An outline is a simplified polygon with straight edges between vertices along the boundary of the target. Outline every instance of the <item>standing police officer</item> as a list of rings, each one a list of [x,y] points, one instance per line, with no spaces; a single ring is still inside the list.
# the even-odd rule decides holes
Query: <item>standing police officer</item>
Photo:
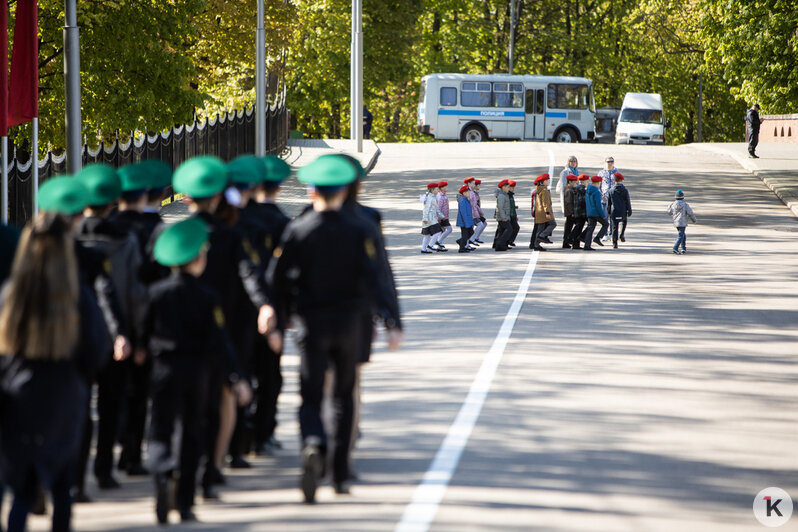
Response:
[[[746,119],[748,127],[747,130],[748,139],[747,137],[749,157],[752,158],[760,158],[756,155],[755,151],[758,144],[760,127],[762,121],[760,118],[759,113],[760,107],[758,103],[756,103],[747,111]]]

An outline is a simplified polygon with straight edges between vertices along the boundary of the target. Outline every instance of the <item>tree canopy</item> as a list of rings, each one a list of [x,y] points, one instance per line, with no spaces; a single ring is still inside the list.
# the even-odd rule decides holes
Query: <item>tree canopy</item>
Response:
[[[673,143],[696,141],[699,81],[702,85],[704,140],[742,140],[742,116],[748,104],[759,101],[765,114],[798,111],[798,11],[791,0],[551,0],[544,2],[517,0],[514,73],[576,75],[593,79],[597,106],[619,106],[626,92],[661,92],[672,126],[668,140]],[[158,130],[254,102],[256,0],[78,0],[81,46],[83,129],[89,142],[110,141],[130,131]],[[415,130],[420,77],[433,72],[486,73],[507,72],[510,31],[510,0],[363,0],[364,62],[364,100],[374,115],[372,138],[383,141],[423,140]],[[312,137],[347,137],[349,132],[349,101],[351,0],[266,0],[268,93],[272,99],[284,83],[297,128]],[[40,40],[40,134],[44,150],[48,142],[57,150],[64,144],[63,0],[39,0]],[[11,129],[18,144],[30,135],[28,124]],[[9,1],[12,21],[16,1]]]

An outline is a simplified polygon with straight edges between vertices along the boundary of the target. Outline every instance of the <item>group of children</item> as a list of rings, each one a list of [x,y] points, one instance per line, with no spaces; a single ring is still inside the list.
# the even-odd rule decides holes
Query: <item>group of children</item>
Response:
[[[605,168],[592,177],[578,172],[576,157],[571,156],[561,174],[557,189],[561,194],[561,206],[566,219],[562,243],[563,248],[593,251],[605,241],[612,239],[613,248],[618,248],[618,242],[625,242],[625,232],[632,210],[629,192],[623,183],[625,178],[615,167],[613,157],[605,158]],[[447,252],[443,241],[452,231],[449,215],[450,211],[447,193],[448,181],[427,184],[427,193],[420,198],[424,205],[422,220],[422,239],[421,253]],[[461,229],[458,253],[467,253],[475,250],[483,241],[479,238],[487,225],[479,194],[481,180],[468,176],[458,190],[457,201],[458,211],[455,225]],[[505,179],[498,183],[495,193],[496,205],[494,216],[497,226],[492,247],[496,251],[504,251],[516,247],[515,241],[520,229],[515,198],[516,181]],[[550,237],[557,224],[554,217],[551,195],[549,190],[550,176],[546,172],[534,180],[535,188],[532,193],[531,209],[534,223],[529,249],[548,251],[542,244],[553,243]],[[696,222],[692,210],[684,200],[683,192],[679,189],[675,202],[667,209],[680,233],[672,252],[680,254],[685,253],[685,228],[689,220]],[[593,237],[596,226],[600,226],[598,233]]]

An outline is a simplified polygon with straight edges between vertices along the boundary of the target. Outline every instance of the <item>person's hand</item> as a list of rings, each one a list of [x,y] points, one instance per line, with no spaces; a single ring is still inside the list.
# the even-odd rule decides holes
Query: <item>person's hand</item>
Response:
[[[126,360],[130,356],[131,350],[131,346],[129,340],[124,336],[120,335],[115,338],[113,349],[113,359],[118,362]]]
[[[133,359],[134,364],[140,366],[144,364],[146,360],[147,356],[147,351],[141,348],[137,348],[134,352]]]
[[[278,354],[282,352],[283,344],[283,334],[279,331],[274,331],[267,334],[266,339],[270,349],[274,352]]]
[[[553,219],[553,215],[549,214],[547,214],[546,218],[548,219],[546,220],[551,220]]]
[[[260,307],[257,322],[258,326],[258,330],[262,335],[266,335],[273,330],[276,324],[276,313],[273,307],[269,305],[264,305]]]
[[[246,380],[240,380],[232,385],[232,391],[237,401],[238,406],[243,407],[249,404],[252,400],[252,390],[249,384]]]
[[[388,348],[389,350],[394,351],[398,349],[401,345],[404,337],[401,329],[392,328],[387,330],[386,332]]]
[[[429,222],[426,220],[422,220],[423,225],[424,224],[426,224]]]

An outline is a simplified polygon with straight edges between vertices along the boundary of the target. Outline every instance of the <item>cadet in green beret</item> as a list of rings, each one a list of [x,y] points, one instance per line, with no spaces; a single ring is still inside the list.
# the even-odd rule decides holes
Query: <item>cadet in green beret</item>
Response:
[[[142,259],[139,275],[142,282],[148,285],[167,276],[170,270],[156,262],[152,254],[156,229],[163,223],[159,213],[160,204],[165,187],[171,184],[172,169],[165,163],[158,160],[145,160],[121,168],[117,170],[122,186],[122,191],[117,210],[111,217],[111,221],[123,230],[134,234],[137,238]],[[128,360],[127,378],[125,398],[125,426],[121,437],[122,449],[117,468],[125,471],[130,476],[148,475],[147,471],[142,464],[142,447],[146,422],[151,364]]]
[[[149,303],[141,332],[141,342],[149,342],[147,351],[153,360],[152,407],[148,451],[149,465],[154,475],[156,496],[156,517],[159,523],[167,524],[170,505],[168,485],[174,469],[179,473],[176,494],[176,505],[182,521],[194,521],[195,479],[206,436],[203,421],[209,407],[207,387],[211,371],[220,367],[229,369],[234,363],[234,357],[224,330],[224,313],[218,301],[218,295],[200,280],[208,264],[208,227],[199,217],[192,217],[166,228],[155,240],[154,255],[159,263],[171,269],[170,276],[153,284],[149,290]],[[181,421],[180,450],[172,448],[178,417]]]
[[[268,155],[261,158],[265,172],[257,184],[252,197],[244,206],[243,214],[256,221],[262,229],[256,249],[261,253],[262,269],[266,270],[271,260],[274,249],[280,241],[282,234],[290,219],[279,207],[276,202],[282,182],[291,175],[291,166],[282,159],[274,155]],[[254,449],[257,454],[273,454],[281,445],[274,436],[277,424],[277,405],[282,383],[280,364],[281,352],[272,350],[263,336],[258,336],[255,340],[253,362],[253,371],[259,385],[255,391],[256,404],[253,423]]]
[[[334,373],[333,407],[335,420],[332,482],[337,493],[348,493],[350,439],[352,430],[353,396],[356,363],[363,350],[363,309],[376,308],[379,315],[389,315],[390,302],[385,300],[378,262],[378,233],[358,218],[341,211],[347,192],[346,186],[356,179],[356,169],[341,157],[323,156],[298,171],[299,181],[308,184],[312,207],[288,224],[267,273],[278,318],[278,332],[270,336],[272,347],[279,351],[282,331],[293,314],[301,326],[297,328],[302,361],[300,374],[302,403],[299,414],[303,445],[301,486],[306,502],[314,503],[316,488],[324,473],[328,442],[320,414],[326,369],[330,366]]]
[[[129,338],[136,338],[137,332],[146,303],[147,291],[139,276],[143,261],[138,241],[135,235],[114,221],[110,216],[113,208],[122,195],[122,182],[115,168],[104,164],[92,164],[87,166],[74,177],[86,187],[88,205],[84,211],[84,217],[77,227],[77,237],[85,246],[100,251],[105,257],[109,275],[113,283],[121,311],[122,325]],[[131,345],[121,353],[115,353],[114,363],[108,364],[98,375],[98,429],[94,467],[94,474],[101,489],[119,488],[119,484],[113,476],[113,449],[117,438],[120,415],[125,386],[129,371],[129,364],[121,364],[139,346]],[[136,357],[138,361],[143,361],[143,354],[139,351]]]
[[[249,402],[248,398],[234,393],[246,384],[243,365],[240,358],[247,348],[244,342],[250,337],[240,333],[248,323],[249,304],[257,310],[257,328],[263,334],[274,326],[274,312],[270,306],[264,279],[253,262],[252,247],[240,228],[234,226],[237,211],[232,210],[233,217],[220,218],[217,214],[221,204],[230,210],[223,197],[223,193],[229,182],[228,169],[220,159],[212,156],[199,156],[186,161],[176,169],[173,181],[175,191],[184,195],[190,211],[206,223],[209,231],[210,249],[208,255],[208,265],[200,279],[222,297],[222,308],[226,317],[226,330],[234,345],[239,362],[237,371],[224,375],[221,371],[212,372],[212,387],[208,394],[220,402],[222,408],[209,408],[211,432],[219,435],[212,446],[209,437],[209,463],[202,480],[204,498],[217,498],[213,485],[223,481],[221,470],[235,425],[236,413],[236,400],[241,407]]]

